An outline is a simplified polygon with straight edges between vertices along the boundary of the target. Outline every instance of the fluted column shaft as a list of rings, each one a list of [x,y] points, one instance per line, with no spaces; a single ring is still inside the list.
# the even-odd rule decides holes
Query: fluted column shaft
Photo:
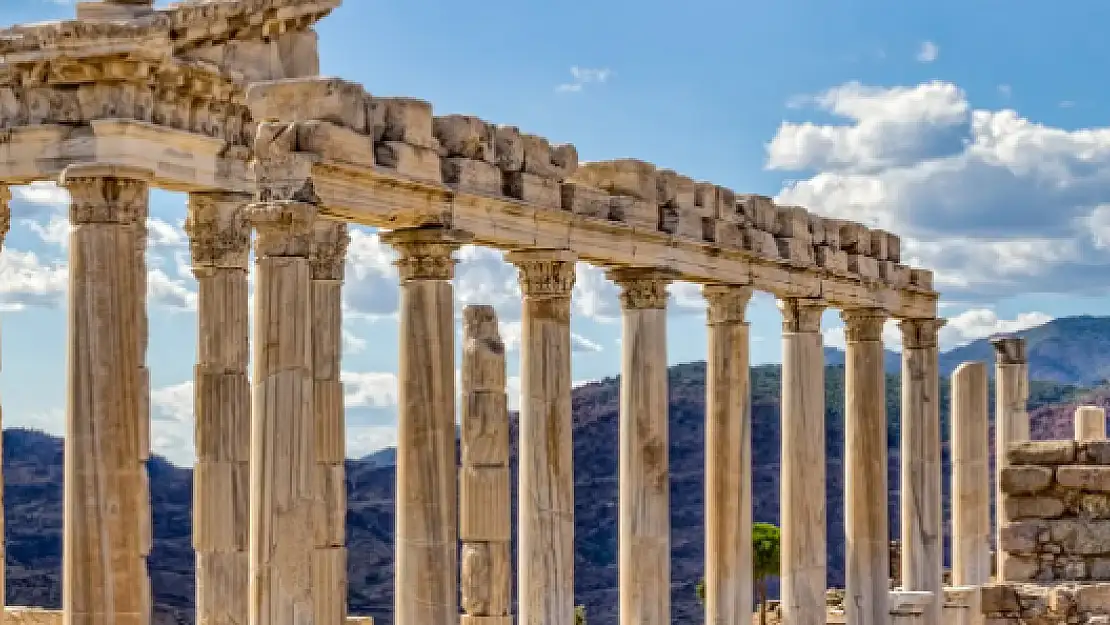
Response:
[[[60,182],[70,192],[69,293],[68,320],[70,345],[67,358],[68,400],[66,423],[63,558],[63,609],[67,625],[144,625],[150,621],[151,599],[146,557],[149,552],[150,520],[143,437],[148,430],[141,407],[142,388],[140,354],[142,325],[137,321],[141,259],[136,222],[147,213],[149,172],[126,167],[87,165],[68,167]]]
[[[198,283],[198,339],[194,386],[195,444],[197,458],[193,481],[193,545],[196,552],[196,620],[199,625],[245,625],[248,620],[248,562],[250,422],[248,295],[248,262],[251,232],[244,211],[251,196],[219,193],[190,193],[185,229],[190,239],[193,273]]]
[[[945,321],[936,319],[908,319],[899,322],[902,333],[901,480],[901,574],[903,591],[933,592],[933,598],[924,614],[926,625],[939,625],[943,606],[943,583],[942,483],[940,417],[938,333]]]
[[[749,325],[745,320],[746,309],[752,294],[751,287],[707,286],[702,289],[707,302],[708,348],[706,384],[705,555],[705,605],[707,625],[750,625],[753,612],[751,402],[749,362]]]
[[[670,536],[667,356],[666,351],[666,316],[667,284],[674,278],[670,273],[648,268],[619,268],[611,271],[608,276],[621,288],[622,322],[622,358],[620,400],[619,508],[618,571],[621,625],[670,625]]]
[[[342,289],[349,236],[346,223],[318,220],[314,227],[313,249],[310,256],[313,327],[313,371],[314,405],[317,514],[314,525],[316,550],[313,567],[313,593],[317,624],[322,625],[343,625],[346,619],[348,590],[346,538],[345,422],[343,385],[340,380],[342,348]]]
[[[991,574],[990,552],[991,526],[990,514],[991,482],[989,463],[989,411],[988,374],[986,364],[979,362],[968,362],[960,365],[951,376],[952,518],[952,585],[957,586],[978,586],[989,583]]]
[[[783,341],[781,435],[781,601],[784,623],[791,625],[824,625],[826,618],[826,577],[827,563],[824,358],[821,318],[826,306],[818,300],[786,299],[778,303],[783,316]]]
[[[458,624],[457,513],[458,474],[456,452],[453,301],[452,280],[455,262],[451,256],[463,240],[454,232],[438,228],[393,231],[381,236],[382,241],[392,246],[401,256],[396,262],[401,282],[399,342],[399,395],[395,545],[395,624],[400,625],[454,625]]]
[[[990,340],[996,352],[995,385],[995,408],[996,466],[995,485],[996,489],[995,524],[995,546],[1000,544],[1000,532],[1005,522],[1001,503],[1003,499],[1000,487],[1002,471],[1009,465],[1007,450],[1012,443],[1030,440],[1030,422],[1027,410],[1028,390],[1028,370],[1025,339],[1017,337],[1001,337]],[[996,547],[997,573],[1000,579],[1005,579],[1005,565],[1008,555],[1005,550]]]
[[[247,208],[247,218],[255,230],[256,275],[253,354],[250,481],[249,584],[250,601],[248,617],[250,625],[312,625],[316,619],[311,575],[315,551],[313,523],[316,506],[316,470],[312,354],[313,335],[312,294],[309,260],[316,209],[313,205],[292,201],[254,203]]]
[[[572,440],[570,304],[575,277],[575,258],[571,253],[554,250],[531,250],[507,254],[507,260],[518,267],[522,294],[521,379],[521,405],[519,422],[518,571],[518,620],[521,625],[561,625],[574,622],[574,485]]]
[[[886,316],[882,311],[874,309],[843,310],[847,346],[845,376],[845,478],[846,590],[845,605],[847,622],[856,625],[880,625],[889,622],[888,596],[890,575],[887,461],[887,424],[885,398],[885,377],[882,332]]]
[[[0,611],[4,611],[6,604],[6,594],[5,590],[6,578],[6,542],[4,538],[5,534],[3,488],[0,486]],[[0,185],[0,252],[2,252],[5,240],[10,228],[11,219],[10,206],[11,194],[9,188],[4,185]],[[0,444],[0,485],[3,484],[3,448]],[[2,443],[2,407],[0,405],[0,443]]]

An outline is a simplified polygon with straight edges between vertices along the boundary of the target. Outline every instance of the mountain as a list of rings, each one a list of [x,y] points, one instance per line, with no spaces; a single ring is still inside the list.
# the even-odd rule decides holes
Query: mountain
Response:
[[[587,606],[589,622],[603,625],[617,622],[617,473],[619,378],[609,378],[577,388],[573,394],[576,488],[576,599]],[[62,442],[57,438],[25,430],[7,430],[3,435],[8,584],[8,604],[56,607],[60,604],[62,461]],[[676,622],[701,618],[693,589],[703,570],[704,363],[691,363],[670,369],[670,461],[671,473],[673,614]],[[371,614],[387,625],[392,606],[392,563],[394,468],[377,456],[347,462],[350,609],[353,614]],[[194,558],[191,545],[192,472],[156,458],[149,463],[155,544],[149,562],[158,623],[192,623]],[[770,365],[752,368],[753,474],[755,519],[778,523],[779,467],[779,367]],[[843,367],[831,366],[826,370],[829,563],[829,585],[843,584]],[[1040,432],[1065,431],[1071,422],[1067,407],[1083,390],[1073,385],[1031,383],[1031,406],[1046,412],[1036,412],[1038,421],[1057,420],[1039,428]],[[899,379],[888,374],[886,389],[889,421],[892,536],[897,536]],[[947,383],[942,384],[942,416],[947,414]]]

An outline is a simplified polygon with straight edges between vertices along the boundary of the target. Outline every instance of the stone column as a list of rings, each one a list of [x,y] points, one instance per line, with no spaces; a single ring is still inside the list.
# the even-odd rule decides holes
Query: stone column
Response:
[[[666,318],[667,284],[674,278],[671,273],[651,268],[624,267],[609,271],[609,278],[619,286],[622,309],[622,352],[619,439],[619,562],[618,571],[621,625],[670,625],[670,532],[668,434],[668,386],[666,340]]]
[[[952,375],[951,380],[952,520],[952,586],[980,586],[990,582],[990,511],[991,483],[989,467],[989,447],[988,374],[986,364],[979,362],[967,362],[960,365]]]
[[[906,319],[899,323],[902,332],[901,481],[901,586],[904,591],[932,593],[933,600],[926,608],[925,621],[928,625],[939,625],[944,603],[942,578],[944,553],[942,515],[942,486],[938,333],[945,321],[937,319]]]
[[[845,606],[847,622],[857,625],[881,625],[889,621],[889,555],[887,418],[885,400],[885,376],[882,334],[886,313],[878,309],[843,310],[847,346],[845,376],[845,525],[846,545]]]
[[[1097,441],[1106,440],[1106,414],[1103,408],[1096,406],[1080,406],[1075,409],[1074,418],[1075,440],[1081,442]]]
[[[249,581],[249,625],[313,625],[315,618],[312,577],[315,548],[313,522],[316,509],[316,470],[312,354],[313,337],[312,292],[309,258],[316,211],[315,206],[294,201],[274,201],[250,205],[246,214],[255,231],[256,280],[254,307],[250,482]]]
[[[320,625],[342,625],[346,620],[348,594],[346,538],[345,427],[344,394],[340,379],[342,346],[342,287],[349,236],[346,223],[318,220],[314,227],[314,241],[310,257],[312,302],[314,420],[315,425],[316,494],[319,499],[314,529],[316,550],[313,567],[313,599],[315,604],[316,622]]]
[[[518,622],[522,625],[563,625],[574,622],[574,483],[572,437],[570,304],[575,278],[575,257],[569,252],[554,250],[529,250],[509,253],[506,259],[518,267],[522,294],[521,381],[521,405],[519,421],[518,556]]]
[[[705,565],[705,622],[709,625],[748,625],[753,611],[752,536],[752,490],[751,411],[749,365],[749,325],[745,320],[746,309],[752,294],[751,287],[721,286],[705,286],[702,291],[707,301],[708,349],[706,382]]]
[[[826,577],[827,563],[824,358],[821,318],[826,306],[821,300],[787,299],[778,303],[783,316],[783,344],[781,426],[781,603],[784,623],[791,625],[824,625],[826,618]]]
[[[499,334],[497,316],[492,306],[467,306],[464,310],[464,340],[462,369],[461,434],[460,511],[461,571],[462,625],[513,625],[510,611],[512,599],[511,533],[509,416],[507,406],[505,348]]]
[[[3,452],[2,444],[0,444],[0,614],[5,609],[6,603],[5,587],[6,583],[6,550],[4,516],[3,485],[3,472],[2,468]],[[0,185],[0,252],[2,252],[5,240],[10,228],[11,219],[10,206],[11,194],[9,188],[5,185]],[[2,443],[2,407],[0,407],[0,443]]]
[[[399,342],[399,395],[395,545],[395,624],[400,625],[458,625],[457,511],[458,473],[456,455],[453,293],[454,253],[464,240],[457,233],[441,228],[398,230],[381,235],[381,240],[394,248],[401,257],[396,261],[401,283]]]
[[[199,625],[245,625],[248,620],[248,552],[251,410],[249,377],[248,262],[251,231],[244,212],[250,196],[218,193],[191,193],[185,229],[190,239],[193,272],[198,282],[198,342],[195,375],[195,444],[197,457],[193,482],[193,544],[196,551],[196,620]]]
[[[147,213],[149,171],[117,166],[83,165],[66,168],[60,183],[70,192],[69,294],[68,319],[70,344],[67,362],[69,398],[66,422],[63,561],[63,608],[69,625],[144,625],[150,621],[151,599],[146,557],[149,552],[150,514],[142,436],[148,431],[141,408],[142,389],[140,351],[142,326],[136,318],[141,255],[136,253],[139,238],[135,222]]]
[[[998,337],[990,340],[996,352],[995,383],[995,446],[996,465],[995,480],[995,537],[997,568],[1000,577],[1006,569],[1004,565],[1007,555],[1005,551],[999,548],[1002,528],[1005,522],[1002,506],[1001,473],[1009,463],[1007,450],[1012,443],[1030,440],[1030,423],[1027,411],[1028,389],[1028,370],[1025,339],[1017,337]]]

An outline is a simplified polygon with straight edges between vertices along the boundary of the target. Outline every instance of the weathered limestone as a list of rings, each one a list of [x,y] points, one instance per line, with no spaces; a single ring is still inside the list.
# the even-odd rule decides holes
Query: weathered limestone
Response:
[[[310,255],[312,302],[312,360],[315,433],[315,486],[318,505],[314,522],[315,552],[312,573],[316,624],[327,625],[345,622],[348,596],[346,534],[345,436],[344,391],[340,378],[342,347],[342,288],[349,236],[346,223],[320,220],[314,223],[312,249]]]
[[[457,512],[458,471],[456,461],[453,289],[454,253],[465,239],[456,232],[440,228],[397,230],[381,235],[381,240],[395,249],[400,256],[396,263],[401,283],[399,346],[398,428],[395,550],[395,624],[400,625],[454,625],[458,623]]]
[[[11,219],[10,205],[11,195],[10,189],[5,185],[0,185],[0,253],[2,253],[6,237],[10,229]],[[5,536],[3,488],[0,488],[0,563],[6,563],[6,541],[2,538]],[[6,565],[0,565],[0,611],[6,607],[6,594],[5,590],[6,578]],[[3,451],[2,444],[0,444],[0,484],[3,484]],[[0,406],[0,430],[2,430],[3,418],[2,406]],[[2,432],[0,432],[0,438],[2,438]]]
[[[991,565],[990,561],[991,537],[990,498],[991,484],[989,452],[988,372],[985,363],[969,362],[960,365],[951,376],[951,393],[952,531],[952,583],[956,586],[978,586],[990,582]]]
[[[932,600],[924,614],[925,623],[939,625],[943,606],[943,569],[942,486],[938,333],[945,321],[936,319],[912,319],[899,322],[902,334],[901,491],[901,572],[902,590],[931,593]]]
[[[247,218],[255,230],[256,275],[253,354],[250,480],[249,587],[250,602],[248,620],[249,625],[312,625],[315,621],[313,593],[314,529],[317,471],[313,406],[313,302],[309,257],[312,246],[316,206],[294,201],[254,203],[247,208]]]
[[[668,386],[666,348],[666,318],[667,286],[674,277],[671,273],[654,269],[625,267],[611,270],[607,276],[619,286],[622,311],[622,345],[619,471],[619,567],[620,620],[622,625],[670,625],[670,534],[668,424]]]
[[[492,306],[467,306],[463,313],[464,340],[462,369],[461,464],[459,491],[460,508],[461,574],[462,625],[511,625],[512,591],[509,416],[507,406],[505,348],[499,334],[497,316]]]
[[[1107,436],[1106,429],[1106,410],[1097,406],[1080,406],[1075,409],[1074,418],[1075,440],[1081,442],[1105,440]]]
[[[196,553],[196,622],[200,625],[245,625],[248,621],[248,550],[251,414],[250,409],[248,299],[248,262],[251,232],[244,211],[251,198],[236,194],[190,193],[185,229],[190,239],[193,272],[198,282],[198,342],[195,375],[195,443],[197,458],[194,472],[193,543]]]
[[[705,596],[706,624],[711,625],[745,625],[753,611],[752,537],[752,495],[751,404],[749,358],[749,325],[744,318],[753,289],[731,286],[705,286],[702,291],[707,302],[708,348],[706,383],[705,553]]]
[[[823,339],[820,327],[825,303],[818,300],[787,299],[779,302],[783,317],[782,415],[781,546],[781,597],[784,621],[793,625],[823,625],[826,617],[826,579],[827,559],[825,441],[825,401]]]
[[[1005,522],[1002,502],[1001,475],[1009,463],[1006,451],[1014,443],[1030,440],[1030,423],[1027,411],[1028,389],[1028,370],[1025,339],[1017,337],[998,337],[990,340],[996,352],[995,379],[995,406],[996,496],[995,519],[996,545],[1000,544],[1001,529]],[[998,548],[996,557],[999,576],[1005,571],[1008,555],[1005,550]]]
[[[889,589],[889,536],[887,498],[887,425],[885,399],[885,378],[882,330],[887,317],[883,312],[875,309],[842,310],[847,344],[845,375],[845,470],[846,596],[845,603],[848,622],[858,625],[881,625],[889,619],[886,600]]]
[[[142,326],[136,321],[138,286],[137,219],[147,213],[149,171],[119,167],[94,165],[69,167],[59,182],[70,192],[69,335],[68,377],[69,399],[66,421],[63,564],[63,608],[71,625],[144,625],[150,621],[151,597],[145,557],[149,553],[150,513],[144,454],[148,429],[140,405],[143,387],[139,358]]]
[[[518,622],[522,625],[553,625],[574,622],[574,486],[572,441],[570,300],[575,278],[575,256],[560,250],[530,250],[510,253],[505,258],[518,267],[522,295],[521,378],[521,407],[519,420],[518,573]]]

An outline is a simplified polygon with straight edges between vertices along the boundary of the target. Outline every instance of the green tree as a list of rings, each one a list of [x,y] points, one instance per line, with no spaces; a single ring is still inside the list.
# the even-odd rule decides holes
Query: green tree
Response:
[[[585,606],[580,604],[575,607],[575,612],[574,617],[575,621],[575,625],[587,625],[586,610]]]
[[[760,625],[766,625],[767,609],[767,586],[769,579],[779,576],[780,566],[780,531],[778,527],[772,524],[758,522],[753,524],[752,538],[753,554],[753,576],[759,596],[760,608]],[[701,578],[696,587],[696,595],[700,604],[704,606],[706,598],[706,588],[705,579]]]

